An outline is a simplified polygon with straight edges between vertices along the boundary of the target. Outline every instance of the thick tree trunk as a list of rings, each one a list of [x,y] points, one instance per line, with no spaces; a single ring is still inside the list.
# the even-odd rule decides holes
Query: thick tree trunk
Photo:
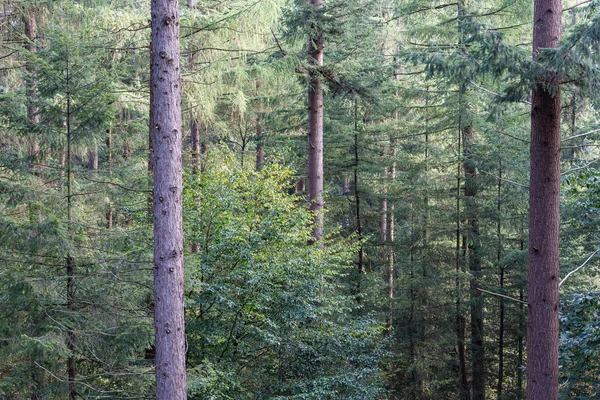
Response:
[[[308,92],[308,199],[310,203],[310,209],[314,212],[313,233],[313,241],[320,241],[323,236],[323,230],[324,218],[323,214],[324,204],[323,181],[323,94],[321,78],[318,68],[323,65],[323,41],[319,26],[311,25],[311,32],[308,42],[308,60],[310,67],[310,80]],[[323,0],[309,0],[311,6],[317,9],[323,8]]]
[[[477,192],[476,169],[472,151],[474,127],[470,124],[462,129],[463,139],[463,161],[465,180],[465,216],[467,220],[468,258],[470,274],[471,322],[472,385],[472,400],[485,400],[485,357],[483,339],[483,326],[484,322],[483,307],[483,296],[479,289],[482,276],[481,261],[481,250],[479,230],[479,210],[476,200]]]
[[[155,349],[156,399],[161,400],[177,400],[186,399],[185,343],[185,327],[183,301],[184,291],[182,219],[182,133],[180,71],[179,21],[178,0],[153,0],[151,10],[152,18],[151,83],[153,91],[152,108],[153,108],[154,166],[154,269]]]
[[[539,82],[532,93],[531,120],[529,205],[528,296],[527,367],[527,400],[553,400],[558,398],[558,357],[559,301],[559,238],[560,162],[561,141],[560,134],[561,103],[560,88],[556,87],[555,94],[544,90],[544,82]],[[562,7],[561,0],[534,0],[534,21],[533,44],[534,58],[540,49],[556,47],[562,33]]]

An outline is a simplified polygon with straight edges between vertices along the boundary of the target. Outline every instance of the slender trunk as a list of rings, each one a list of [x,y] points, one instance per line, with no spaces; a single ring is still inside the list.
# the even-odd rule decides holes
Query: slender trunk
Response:
[[[261,170],[264,163],[264,157],[263,136],[261,120],[262,113],[264,112],[263,107],[262,101],[261,100],[259,107],[256,117],[256,139],[257,143],[256,152],[256,170]],[[261,82],[257,80],[256,85],[257,96],[259,96],[259,91],[261,86]]]
[[[155,140],[154,133],[154,98],[155,86],[153,83],[153,71],[154,69],[152,52],[153,46],[152,42],[150,42],[150,61],[149,100],[149,109],[148,132],[148,157],[147,166],[149,183],[151,190],[147,198],[147,208],[146,215],[149,222],[153,220],[153,192],[152,188],[153,182],[153,176],[155,169],[155,159],[154,144]]]
[[[87,165],[88,170],[93,171],[98,170],[98,146],[94,144],[91,148],[88,149],[88,167]]]
[[[559,86],[553,94],[546,90],[544,85],[552,83],[540,80],[532,92],[531,122],[529,206],[528,297],[527,365],[527,400],[553,400],[558,398],[558,351],[559,307],[559,242],[560,162],[561,140],[560,135],[561,99]],[[534,0],[534,21],[533,44],[534,58],[540,49],[556,47],[561,36],[562,26],[562,7],[561,0]]]
[[[388,310],[387,325],[388,329],[391,329],[393,325],[393,314],[394,292],[395,242],[395,205],[392,201],[388,206],[389,210],[388,225],[388,238],[389,242],[388,251],[387,269],[388,285]],[[390,181],[393,183],[396,179],[396,164],[395,159],[397,155],[397,151],[395,142],[392,138],[391,145],[392,164],[389,169]]]
[[[313,239],[316,243],[322,239],[324,220],[323,212],[324,204],[323,181],[323,96],[322,83],[317,69],[323,65],[323,53],[324,47],[320,27],[313,24],[310,28],[311,33],[308,42],[308,60],[310,67],[310,80],[308,92],[308,199],[310,203],[310,209],[314,212],[313,233]],[[322,9],[324,0],[309,0],[310,5],[316,9]]]
[[[358,238],[361,242],[358,253],[358,265],[357,292],[356,301],[360,304],[361,282],[362,276],[364,273],[364,250],[362,244],[362,231],[360,203],[359,176],[358,170],[359,166],[358,137],[358,102],[355,98],[354,105],[354,183],[354,193],[355,201],[356,221],[357,225],[356,230]]]
[[[111,168],[112,158],[112,129],[108,129],[107,131],[106,145],[107,153],[107,162],[109,170]]]
[[[458,355],[458,391],[460,400],[470,400],[470,393],[467,376],[465,342],[466,328],[465,319],[462,308],[462,263],[464,258],[461,254],[461,211],[460,207],[461,191],[461,183],[462,165],[459,159],[457,166],[456,206],[456,214],[455,263],[456,281],[455,279],[456,301],[456,328]],[[459,126],[457,138],[457,154],[461,154],[462,148],[462,135],[461,128],[462,120],[459,112]],[[459,105],[463,95],[459,94]]]
[[[476,169],[472,151],[474,127],[470,124],[463,128],[463,162],[465,181],[465,216],[468,223],[467,233],[468,245],[468,258],[470,274],[471,322],[472,385],[472,400],[485,400],[485,359],[483,337],[483,326],[484,322],[482,293],[479,289],[482,276],[481,261],[481,251],[479,231],[479,210],[476,199],[478,193]]]
[[[38,109],[35,104],[35,96],[37,89],[34,73],[34,69],[31,61],[25,64],[27,75],[25,82],[26,86],[27,112],[29,122],[33,125],[39,124]],[[32,7],[27,12],[24,17],[25,36],[28,37],[24,47],[29,53],[37,53],[37,47],[36,43],[37,37],[37,30],[36,9]],[[39,160],[39,145],[35,137],[29,137],[29,143],[28,154],[30,158],[30,165],[37,164]]]
[[[201,170],[200,139],[198,121],[196,118],[194,118],[192,113],[190,113],[190,118],[192,146],[192,164],[193,162],[192,170],[194,174],[198,174]],[[191,252],[195,253],[199,252],[199,244],[195,242],[191,245]],[[200,201],[197,198],[196,201]]]
[[[200,159],[201,161],[201,150],[200,139],[199,126],[198,119],[194,118],[193,113],[190,113],[190,129],[192,144],[192,170],[194,174],[199,173],[201,170]]]
[[[72,140],[71,129],[71,102],[69,61],[67,57],[66,82],[66,88],[67,106],[66,117],[67,139],[66,163],[67,173],[67,227],[69,240],[72,222],[72,178],[71,145]],[[76,362],[74,353],[76,341],[75,330],[71,321],[67,327],[67,348],[69,351],[69,355],[67,359],[68,392],[69,400],[75,400],[77,396],[76,381]],[[71,315],[74,310],[75,291],[74,282],[74,261],[72,255],[68,253],[66,259],[66,275],[67,309]]]
[[[502,400],[504,373],[504,349],[505,317],[505,311],[504,298],[500,297],[499,333],[498,344],[498,369],[497,392],[497,396],[498,400]],[[499,164],[497,194],[497,237],[498,241],[497,256],[497,260],[500,270],[500,288],[501,294],[504,290],[505,270],[503,266],[500,266],[503,251],[502,247],[501,226],[501,215],[502,193],[501,189],[502,179],[502,166],[501,159],[499,159]]]
[[[380,199],[380,204],[379,211],[380,215],[379,222],[380,240],[381,244],[381,249],[379,252],[379,256],[380,262],[384,263],[385,257],[385,247],[387,240],[387,224],[388,202],[387,197],[383,197],[385,198]],[[387,276],[386,279],[387,282]]]
[[[180,68],[179,17],[177,0],[154,0],[151,7],[152,20],[151,83],[153,90],[153,97],[152,101],[153,119],[152,127],[154,140],[154,200],[153,205],[154,233],[154,306],[156,399],[161,400],[182,400],[187,398],[185,360],[186,347],[183,299],[184,294],[182,215],[182,136]]]

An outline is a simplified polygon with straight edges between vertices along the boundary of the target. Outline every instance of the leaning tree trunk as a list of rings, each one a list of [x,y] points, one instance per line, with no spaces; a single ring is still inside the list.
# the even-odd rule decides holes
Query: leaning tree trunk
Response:
[[[559,318],[559,215],[560,189],[560,154],[561,150],[560,123],[561,106],[560,87],[551,81],[556,79],[555,75],[539,79],[532,93],[530,157],[528,279],[527,380],[527,400],[553,400],[558,398],[558,340]],[[562,28],[562,7],[561,0],[534,0],[534,13],[533,51],[535,57],[540,49],[556,47],[561,36]],[[550,84],[553,90],[547,89]]]
[[[153,91],[152,107],[153,111],[154,162],[154,194],[153,209],[154,231],[154,270],[155,350],[156,398],[160,400],[175,400],[186,399],[185,348],[185,332],[183,300],[184,292],[182,220],[182,132],[181,107],[179,28],[178,0],[153,0],[151,11],[152,16],[151,83]]]
[[[310,203],[310,209],[315,213],[313,225],[313,240],[318,241],[322,240],[324,219],[323,212],[324,205],[323,182],[323,96],[322,83],[320,77],[319,67],[323,65],[323,52],[324,48],[320,26],[312,24],[310,28],[310,36],[308,40],[308,61],[310,68],[310,80],[308,92],[308,199]],[[309,0],[311,6],[317,9],[323,8],[323,0]]]

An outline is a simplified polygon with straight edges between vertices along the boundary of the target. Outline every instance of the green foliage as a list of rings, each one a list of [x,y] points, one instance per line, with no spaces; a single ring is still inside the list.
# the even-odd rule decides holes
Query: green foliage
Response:
[[[560,366],[562,383],[561,398],[566,399],[587,399],[596,397],[600,387],[600,382],[598,378],[600,370],[599,358],[600,328],[598,321],[600,314],[599,292],[588,292],[586,293],[573,293],[561,302],[561,310],[560,359]]]
[[[375,398],[381,390],[380,373],[377,366],[381,352],[381,328],[369,318],[352,319],[353,298],[340,291],[339,281],[347,272],[355,245],[350,241],[330,242],[324,247],[306,245],[311,235],[310,214],[294,197],[286,193],[292,171],[273,162],[259,172],[237,167],[230,155],[213,153],[204,173],[187,175],[184,194],[187,242],[198,246],[198,252],[189,254],[186,260],[186,306],[190,377],[189,394],[191,398],[295,398],[312,399],[329,398],[360,399]]]

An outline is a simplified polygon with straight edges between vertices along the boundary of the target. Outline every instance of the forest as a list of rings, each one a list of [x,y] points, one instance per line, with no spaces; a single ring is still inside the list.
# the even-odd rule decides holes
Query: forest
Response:
[[[2,0],[0,10],[0,400],[85,399],[179,399],[544,400],[600,398],[600,140],[600,1],[584,0]]]

